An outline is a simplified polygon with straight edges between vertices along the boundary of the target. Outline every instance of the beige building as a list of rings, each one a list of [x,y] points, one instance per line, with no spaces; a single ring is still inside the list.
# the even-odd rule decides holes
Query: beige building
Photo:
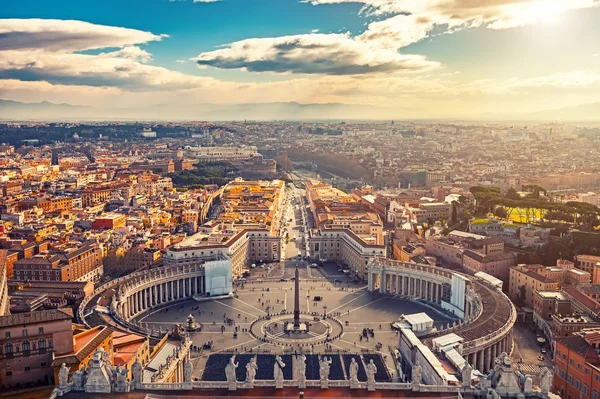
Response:
[[[589,282],[590,276],[588,273],[572,268],[552,267],[548,267],[541,265],[530,265],[520,264],[510,268],[509,287],[509,297],[513,300],[527,307],[534,308],[534,299],[535,291],[552,291],[557,290],[567,283],[576,284]]]
[[[586,255],[582,255],[575,256],[575,267],[591,275],[591,280],[592,284],[600,284],[600,256]]]
[[[348,265],[355,275],[362,279],[367,279],[367,265],[370,259],[374,257],[386,257],[386,246],[374,239],[369,239],[358,235],[349,229],[344,229],[328,228],[324,226],[315,234],[311,237],[310,242],[311,253],[314,259],[333,261],[339,261]]]

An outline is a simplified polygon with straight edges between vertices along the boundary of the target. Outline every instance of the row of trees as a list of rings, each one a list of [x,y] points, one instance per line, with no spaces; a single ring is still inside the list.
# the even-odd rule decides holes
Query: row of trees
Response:
[[[232,175],[240,169],[231,164],[226,162],[202,162],[195,165],[195,169],[171,173],[167,175],[173,180],[173,185],[176,187],[196,187],[211,184],[215,184],[221,186],[228,183]]]
[[[547,191],[542,187],[535,185],[522,187],[530,193],[523,198],[512,188],[502,194],[499,187],[492,187],[474,186],[469,189],[478,203],[474,213],[483,215],[491,213],[498,217],[508,221],[515,212],[519,215],[521,220],[527,223],[548,221],[563,222],[574,224],[585,230],[592,230],[600,224],[599,216],[600,208],[590,204],[576,201],[560,202],[553,201],[546,195]],[[539,195],[544,192],[544,196]]]

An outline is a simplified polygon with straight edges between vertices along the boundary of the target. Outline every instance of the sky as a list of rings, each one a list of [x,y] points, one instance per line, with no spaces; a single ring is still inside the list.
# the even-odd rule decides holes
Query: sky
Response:
[[[268,103],[282,102],[362,104],[389,110],[390,116],[412,118],[472,118],[488,115],[509,116],[600,102],[600,0],[100,0],[2,0],[0,10],[0,99],[27,102],[45,101],[103,108],[177,107],[210,104]]]

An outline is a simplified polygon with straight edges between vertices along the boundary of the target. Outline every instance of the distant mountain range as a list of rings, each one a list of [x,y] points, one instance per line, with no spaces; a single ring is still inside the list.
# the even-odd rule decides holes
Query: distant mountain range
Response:
[[[600,121],[600,102],[588,104],[549,110],[528,114],[527,118],[551,121]]]
[[[27,103],[5,100],[0,100],[0,119],[7,120],[108,120],[112,119],[127,120],[286,120],[323,120],[360,119],[390,119],[392,114],[397,118],[407,118],[409,114],[421,111],[414,109],[399,109],[356,104],[327,103],[323,104],[303,104],[295,102],[265,103],[248,103],[227,105],[211,104],[185,105],[157,105],[140,108],[100,108],[85,106],[78,106],[67,104],[57,104],[49,102]]]
[[[57,104],[49,102],[27,103],[0,99],[0,120],[245,120],[362,120],[423,119],[424,110],[416,108],[395,108],[356,104],[326,103],[304,104],[296,102],[250,103],[224,105],[216,104],[176,105],[158,105],[136,108],[103,108],[66,104],[68,103]],[[600,102],[558,109],[554,109],[537,112],[512,115],[477,115],[465,119],[480,120],[542,121],[600,121]]]

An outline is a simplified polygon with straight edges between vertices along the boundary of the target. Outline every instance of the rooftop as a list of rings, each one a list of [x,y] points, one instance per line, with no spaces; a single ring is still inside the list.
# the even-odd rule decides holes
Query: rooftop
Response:
[[[0,316],[0,327],[11,327],[30,324],[44,323],[63,320],[73,320],[73,311],[69,308],[64,308],[62,309],[54,309],[37,312],[20,313],[6,316]]]

